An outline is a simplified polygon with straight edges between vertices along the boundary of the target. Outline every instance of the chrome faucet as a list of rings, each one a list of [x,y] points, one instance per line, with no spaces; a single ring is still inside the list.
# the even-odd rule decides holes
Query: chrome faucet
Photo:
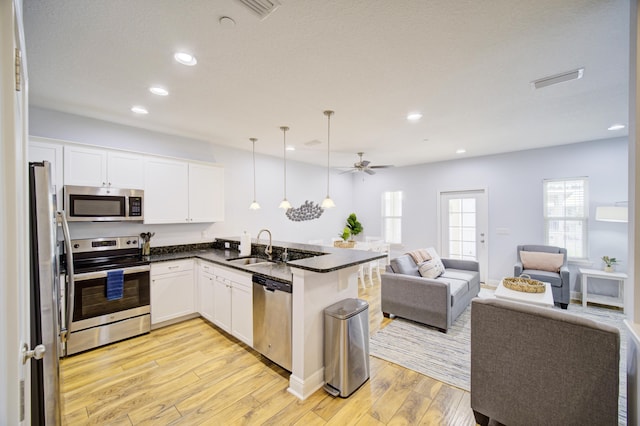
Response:
[[[260,241],[260,237],[263,231],[267,232],[269,236],[269,242],[266,248],[265,249],[265,253],[270,261],[272,258],[272,236],[271,232],[267,229],[261,229],[258,234],[257,237],[257,242],[259,245]]]

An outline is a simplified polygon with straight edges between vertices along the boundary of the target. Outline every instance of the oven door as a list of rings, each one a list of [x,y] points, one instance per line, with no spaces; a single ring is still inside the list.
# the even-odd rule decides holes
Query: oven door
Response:
[[[145,265],[128,268],[124,268],[123,297],[116,300],[108,300],[106,292],[107,288],[107,271],[89,272],[74,275],[74,285],[73,296],[72,318],[70,326],[70,332],[82,330],[123,320],[129,318],[150,313],[150,265]]]

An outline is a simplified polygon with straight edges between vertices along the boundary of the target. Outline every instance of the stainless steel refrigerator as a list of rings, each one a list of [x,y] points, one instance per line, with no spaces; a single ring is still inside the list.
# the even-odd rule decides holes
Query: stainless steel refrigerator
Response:
[[[60,380],[59,363],[61,320],[60,301],[59,261],[56,216],[56,200],[50,177],[50,165],[47,161],[40,163],[29,163],[30,247],[30,301],[31,347],[33,351],[29,354],[31,358],[31,425],[61,425],[60,402]]]

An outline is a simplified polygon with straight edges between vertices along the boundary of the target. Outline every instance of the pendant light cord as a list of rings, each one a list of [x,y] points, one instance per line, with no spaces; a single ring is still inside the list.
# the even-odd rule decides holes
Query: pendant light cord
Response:
[[[327,115],[328,121],[328,125],[327,146],[327,197],[329,197],[329,193],[330,173],[330,122],[330,118],[333,113],[333,111],[326,111],[325,114]]]
[[[254,195],[253,200],[255,203],[256,199],[256,176],[255,157],[255,142],[258,140],[255,138],[251,138],[251,140],[253,144],[253,183]]]
[[[286,133],[289,129],[289,127],[285,126],[280,127],[280,128],[283,132],[283,148],[284,168],[284,199],[286,200],[287,196],[286,195],[286,168],[287,170],[286,163]]]

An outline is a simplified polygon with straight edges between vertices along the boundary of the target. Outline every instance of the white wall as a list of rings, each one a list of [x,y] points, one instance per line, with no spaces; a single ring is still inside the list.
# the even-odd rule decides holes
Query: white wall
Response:
[[[82,238],[156,232],[151,245],[156,246],[212,241],[214,237],[238,236],[245,230],[255,237],[261,228],[270,228],[275,240],[301,242],[320,238],[326,241],[339,234],[349,213],[356,212],[364,227],[363,235],[381,235],[381,193],[390,190],[403,190],[403,246],[396,249],[397,253],[420,247],[437,246],[437,195],[439,191],[487,188],[489,205],[489,280],[496,280],[512,274],[516,245],[543,243],[542,179],[588,176],[590,189],[589,256],[593,268],[600,268],[602,254],[620,259],[619,270],[626,270],[628,262],[627,225],[594,221],[595,207],[627,200],[627,139],[618,138],[533,150],[382,170],[372,176],[361,173],[341,175],[332,171],[331,194],[338,207],[326,211],[318,220],[292,223],[277,206],[283,197],[283,163],[281,158],[256,154],[257,197],[263,209],[254,212],[247,208],[253,197],[253,180],[250,141],[246,141],[246,151],[186,138],[163,134],[39,108],[30,110],[30,135],[149,153],[225,164],[225,222],[213,224],[153,225],[80,223],[71,225],[72,238]],[[287,160],[287,197],[297,208],[307,199],[320,203],[326,192],[326,169],[293,161],[294,153]],[[508,229],[508,234],[496,234],[498,228]],[[576,265],[572,265],[573,281],[577,276]],[[572,291],[581,290],[573,284]]]
[[[380,172],[374,176],[359,175],[354,181],[355,210],[366,227],[380,229],[380,199],[383,191],[403,190],[403,247],[398,250],[403,251],[428,246],[438,247],[437,200],[438,192],[444,190],[488,189],[489,231],[489,280],[496,280],[513,274],[513,266],[516,258],[515,245],[543,243],[544,232],[542,197],[542,180],[546,178],[589,176],[589,256],[594,268],[601,268],[600,256],[607,255],[615,257],[622,261],[617,269],[625,270],[628,262],[627,235],[627,224],[598,222],[594,220],[596,206],[627,200],[627,138],[617,138],[555,147],[391,169]],[[497,228],[509,229],[508,235],[495,233]],[[574,281],[577,274],[572,273]]]
[[[225,222],[211,224],[189,224],[153,225],[110,223],[70,223],[71,238],[87,238],[100,236],[136,235],[142,232],[156,232],[151,241],[153,246],[160,246],[211,241],[216,237],[238,236],[245,230],[255,238],[261,228],[269,228],[272,232],[274,240],[301,242],[319,238],[329,241],[332,236],[337,236],[343,227],[352,205],[352,177],[331,172],[331,195],[338,207],[325,211],[319,219],[301,222],[290,221],[278,206],[283,197],[283,159],[256,153],[257,198],[262,207],[259,211],[252,211],[248,208],[253,198],[252,152],[229,148],[202,141],[154,132],[75,115],[33,107],[30,111],[30,135],[99,146],[188,159],[221,163],[225,165]],[[320,203],[326,194],[326,168],[291,161],[296,153],[290,153],[287,158],[287,197],[294,207],[299,207],[306,199]],[[247,139],[245,148],[250,150],[251,142]]]

